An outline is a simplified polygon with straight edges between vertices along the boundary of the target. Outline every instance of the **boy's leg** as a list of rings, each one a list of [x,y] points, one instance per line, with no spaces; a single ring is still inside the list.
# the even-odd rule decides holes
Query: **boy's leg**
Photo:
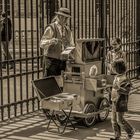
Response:
[[[112,127],[114,131],[115,135],[115,139],[119,139],[121,136],[121,131],[120,127],[117,122],[117,111],[116,113],[114,102],[112,105],[112,116],[111,117]]]
[[[118,123],[120,126],[122,128],[127,132],[128,136],[128,137],[132,138],[132,137],[134,134],[134,130],[132,126],[124,119],[124,112],[117,112],[117,119]]]

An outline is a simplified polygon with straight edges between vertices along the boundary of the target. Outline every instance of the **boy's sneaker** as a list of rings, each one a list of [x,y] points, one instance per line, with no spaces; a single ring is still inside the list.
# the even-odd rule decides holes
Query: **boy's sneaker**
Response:
[[[135,133],[135,129],[133,129],[132,133],[127,135],[126,138],[126,140],[131,140]]]

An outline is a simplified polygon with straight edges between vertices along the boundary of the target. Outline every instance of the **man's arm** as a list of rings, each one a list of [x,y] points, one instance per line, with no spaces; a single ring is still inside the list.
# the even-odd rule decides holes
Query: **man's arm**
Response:
[[[70,45],[71,47],[75,47],[74,38],[71,30],[70,37]]]
[[[53,32],[51,28],[52,27],[47,27],[41,39],[40,44],[40,48],[45,49],[50,45],[51,45],[51,40],[53,37]]]
[[[71,29],[70,30],[69,26],[65,26],[66,29],[69,34],[69,45],[71,45],[67,47],[75,47],[75,44],[73,35]]]
[[[60,40],[56,38],[55,39],[54,33],[55,35],[54,31],[51,26],[48,26],[45,31],[41,39],[40,44],[40,48],[45,49],[49,49],[47,48],[51,45],[56,45]]]

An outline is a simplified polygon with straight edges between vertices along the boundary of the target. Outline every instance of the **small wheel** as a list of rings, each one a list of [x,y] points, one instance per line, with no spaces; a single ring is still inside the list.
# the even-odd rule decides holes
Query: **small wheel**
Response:
[[[58,121],[62,124],[64,124],[67,118],[65,115],[61,114],[56,114],[56,117]]]
[[[93,126],[96,122],[96,115],[95,115],[92,117],[88,118],[84,118],[83,121],[84,125],[88,127]],[[96,108],[94,103],[88,103],[85,105],[84,112],[85,113],[91,113],[96,112]]]
[[[99,100],[98,107],[97,105],[98,110],[103,110],[105,107],[106,109],[98,114],[98,120],[101,121],[105,121],[107,118],[109,114],[109,102],[107,98],[102,98]]]

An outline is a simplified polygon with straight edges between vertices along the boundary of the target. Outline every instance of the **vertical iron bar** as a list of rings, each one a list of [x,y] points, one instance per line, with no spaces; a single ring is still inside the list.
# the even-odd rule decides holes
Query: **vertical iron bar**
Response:
[[[113,10],[114,6],[112,5],[114,5],[113,1],[115,0],[112,0],[112,4],[111,2],[112,6],[112,10],[111,8],[112,12],[111,14],[112,16],[112,28],[111,29],[112,33],[111,37],[114,37],[113,31],[114,27],[113,29],[114,25],[114,18],[113,14],[114,16]]]
[[[136,48],[138,51],[136,58],[136,66],[138,67],[137,70],[137,78],[139,78],[140,74],[140,25],[139,27],[140,23],[140,18],[139,17],[140,13],[140,9],[139,11],[140,7],[140,1],[138,0],[135,1],[137,2],[134,2],[134,4],[136,7],[136,23],[135,21],[136,25],[136,40],[138,40],[138,42]],[[134,37],[135,39],[135,36]]]
[[[69,3],[69,9],[71,12],[72,14],[72,0],[70,0]],[[70,19],[69,23],[70,21],[70,30],[72,27],[72,19]],[[67,5],[67,0],[66,1],[65,5],[66,3]]]
[[[92,0],[91,3],[92,9],[91,7],[92,11],[92,25],[91,28],[92,26],[91,32],[92,30],[92,39],[94,36],[94,13],[95,7],[94,9],[95,4],[94,6],[95,0]]]
[[[83,5],[83,0],[81,0],[81,38],[85,37],[83,35],[84,30],[83,29],[83,24],[84,26],[83,21],[84,23],[83,18],[83,14],[84,8],[83,10],[84,3]]]
[[[60,0],[60,7],[64,6],[63,5],[63,0]]]
[[[120,37],[119,30],[119,21],[120,9],[119,0],[117,2],[118,7],[117,5],[117,36]]]
[[[116,14],[117,12],[116,11],[117,9],[116,0],[114,2],[114,35],[116,38],[116,24],[117,26],[116,20],[116,16],[117,18]]]
[[[73,20],[73,25],[74,37],[75,40],[76,36],[76,30],[78,29],[75,28],[76,26],[76,1],[73,2],[74,4],[74,11],[73,9],[74,14],[73,12],[73,18],[72,16]],[[72,5],[72,4],[71,3],[71,5]],[[71,13],[72,13],[72,12],[71,11]],[[74,3],[74,2],[75,2],[75,3]]]
[[[39,5],[38,0],[36,0],[36,42],[37,46],[36,44],[37,56],[37,77],[39,80],[39,27],[38,29],[39,25],[39,13],[38,15],[39,10],[38,9]]]
[[[111,34],[110,36],[111,32],[111,28],[110,30],[111,26],[111,17],[110,19],[111,15],[111,2],[110,1],[112,0],[108,0],[109,2],[109,9],[108,18],[109,16],[108,21],[108,25],[107,23],[108,27],[107,26],[108,34],[108,44],[110,47],[110,38]]]
[[[122,15],[123,11],[122,13],[123,10],[122,5],[123,4],[122,0],[121,1],[121,7],[120,11],[121,15],[120,13],[121,17],[120,20],[121,18],[120,25],[120,30],[121,40],[122,38],[122,28],[123,22],[121,21],[123,21],[122,17],[123,19]]]
[[[28,101],[28,95],[29,97],[28,93],[29,95],[28,87],[28,83],[29,85],[28,80],[28,73],[27,75],[28,71],[28,59],[27,61],[28,55],[28,50],[29,50],[27,46],[28,45],[27,38],[27,2],[28,1],[24,0],[24,12],[25,10],[24,14],[24,18],[25,30],[24,29],[25,33],[25,54],[26,62],[25,60],[26,74],[26,91],[25,89],[26,93],[26,98]],[[27,114],[29,111],[29,106],[28,102],[26,102],[26,106]]]
[[[32,69],[32,80],[34,80],[34,49],[33,45],[34,47],[33,36],[34,38],[33,33],[33,28],[34,30],[33,21],[33,0],[30,0],[30,6],[31,10],[30,8],[31,12],[31,51],[32,63],[32,67],[31,65]],[[34,105],[34,100],[32,100],[32,111],[34,111],[35,110]],[[34,91],[32,87],[32,97],[34,97]],[[43,5],[43,7],[44,7],[44,6]]]
[[[36,43],[37,55],[37,79],[39,79],[39,72],[40,74],[39,69],[40,69],[39,65],[40,67],[39,62],[40,62],[39,59],[40,61],[39,54],[40,56],[39,49],[39,13],[38,15],[39,10],[38,9],[39,5],[38,0],[36,0],[36,41],[37,45]],[[39,100],[38,102],[38,110],[39,108]]]
[[[16,60],[15,62],[16,57],[16,53],[15,50],[16,52],[15,43],[15,31],[14,33],[15,29],[15,22],[14,18],[15,20],[14,13],[15,9],[14,8],[15,4],[14,6],[15,0],[13,0],[11,1],[12,9],[12,34],[13,40],[12,38],[13,52],[14,65],[15,63],[14,68],[14,75],[16,74]],[[17,92],[16,87],[17,89],[16,85],[17,81],[16,83],[16,76],[14,76],[14,97],[14,102],[17,102]],[[14,116],[17,116],[17,106],[15,103],[14,108]]]
[[[80,36],[80,22],[81,24],[80,19],[80,7],[79,9],[80,5],[80,1],[78,0],[76,1],[78,1],[77,6],[77,28],[78,32],[77,30],[78,34],[77,37],[79,40]]]
[[[97,12],[98,8],[97,10],[97,4],[98,0],[95,0],[95,39],[97,37],[98,33],[98,29],[97,22],[99,22],[97,18],[98,10]]]
[[[11,99],[10,94],[10,83],[9,74],[10,76],[9,67],[9,58],[10,60],[8,53],[9,49],[9,45],[8,32],[9,32],[8,29],[8,18],[7,20],[8,16],[8,11],[7,7],[8,9],[7,4],[7,0],[5,0],[5,6],[6,20],[6,47],[8,48],[6,54],[7,52],[6,56],[7,54],[6,58],[7,56],[7,61],[6,59],[7,63],[7,77],[8,75],[7,80],[7,97],[8,101],[7,99],[8,104],[10,104],[10,97]],[[7,107],[8,111],[7,109],[8,113],[8,120],[10,117],[10,106]]]
[[[87,28],[87,22],[88,18],[87,13],[87,0],[85,0],[85,5],[84,3],[85,7],[85,28],[84,26],[85,30],[85,34],[84,37],[87,38],[88,37],[87,33],[88,35]]]
[[[89,15],[88,17],[89,21],[89,26],[88,30],[89,34],[89,38],[91,38],[91,28],[92,30],[91,25],[91,1],[89,0],[88,3],[88,7],[89,7],[88,11]]]
[[[41,38],[44,32],[44,7],[43,0],[41,0],[40,3],[40,38]],[[41,63],[40,65],[42,68],[43,64],[43,58],[41,58]],[[43,55],[43,49],[40,50],[40,55]],[[48,14],[48,13],[47,12],[47,14]],[[48,21],[47,22],[48,24]]]
[[[106,40],[107,36],[106,35],[106,31],[107,27],[105,26],[107,26],[106,21],[107,23],[107,10],[106,12],[107,8],[107,7],[106,3],[107,5],[106,1],[102,0],[101,1],[100,5],[101,3],[100,7],[101,11],[99,12],[101,12],[100,17],[101,18],[100,21],[101,22],[100,25],[101,23],[100,27],[101,31],[100,29],[100,37],[105,39],[103,46],[103,51],[104,57],[100,59],[102,59],[102,73],[105,73],[105,56],[106,50],[105,52]]]
[[[19,56],[20,60],[22,57],[22,53],[21,40],[21,0],[18,0],[18,12],[19,20],[18,18],[19,28],[18,26],[19,30]],[[23,93],[22,84],[23,86],[22,81],[22,61],[21,59],[19,63],[20,73],[20,82],[19,80],[20,84],[20,99],[22,102],[23,98]],[[23,103],[21,103],[20,106],[20,113],[22,116],[23,112]]]
[[[138,19],[137,11],[138,9],[137,8],[139,7],[140,9],[140,3],[139,6],[137,4],[137,2],[139,1],[135,0],[133,1],[132,2],[132,6],[133,4],[132,9],[134,10],[132,10],[134,14],[135,15],[132,14],[134,18],[133,21],[133,30],[134,28],[133,35],[133,41],[138,41],[138,42],[135,43],[135,53],[134,57],[135,67],[135,77],[138,78],[140,73],[140,60],[139,62],[140,56],[140,45],[138,40],[140,39],[140,37],[138,37],[139,35],[137,37],[137,27],[140,23],[140,21],[138,25],[137,23],[137,17]]]
[[[2,66],[3,62],[2,61],[2,51],[1,38],[1,34],[0,36],[0,106],[3,106],[3,79]],[[0,108],[1,114],[1,121],[3,121],[4,117],[4,111],[3,107]],[[0,31],[2,27],[1,21],[0,24]],[[1,15],[0,17],[0,22],[1,20]]]

